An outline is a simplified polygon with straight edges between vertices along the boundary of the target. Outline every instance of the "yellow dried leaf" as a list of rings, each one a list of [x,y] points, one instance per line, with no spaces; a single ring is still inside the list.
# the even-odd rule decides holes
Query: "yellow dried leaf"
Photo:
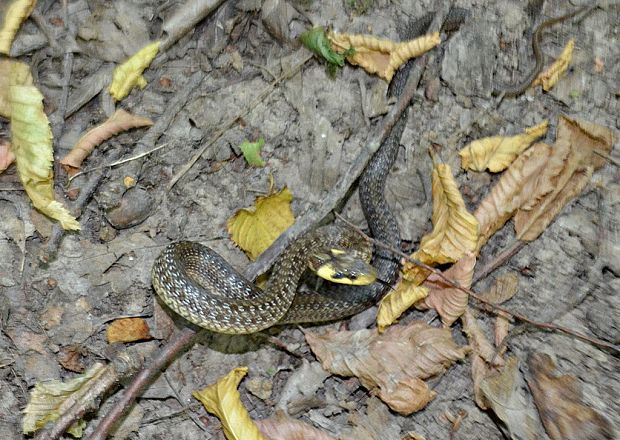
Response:
[[[248,254],[250,259],[255,260],[263,251],[269,247],[278,236],[294,223],[294,216],[290,206],[292,194],[285,186],[280,192],[265,196],[257,197],[254,208],[243,208],[236,212],[227,222],[228,231],[233,241]]]
[[[459,260],[468,252],[473,252],[476,248],[478,237],[478,222],[474,216],[467,211],[462,197],[459,191],[449,166],[444,164],[436,164],[433,170],[432,177],[433,211],[432,215],[433,231],[422,238],[419,249],[411,256],[429,265],[451,263]],[[421,271],[412,263],[405,263],[403,270],[403,276],[407,279],[418,282]]]
[[[12,164],[15,159],[13,152],[11,150],[11,146],[9,142],[5,139],[0,138],[0,172],[2,172],[8,168]]]
[[[130,342],[153,339],[152,338],[149,327],[146,321],[142,318],[125,318],[114,320],[109,326],[106,333],[106,338],[109,344],[117,342]]]
[[[386,39],[377,38],[369,35],[345,34],[330,32],[328,36],[334,50],[338,52],[343,52],[353,48],[355,52],[346,58],[349,63],[363,67],[369,73],[375,73],[389,82],[397,69],[411,58],[419,56],[438,45],[441,41],[439,33],[428,34],[409,41],[399,43]]]
[[[9,98],[11,109],[11,128],[12,144],[19,176],[22,183],[35,208],[51,218],[58,220],[64,229],[71,230],[79,230],[80,226],[76,219],[66,210],[62,204],[54,200],[53,183],[53,172],[52,168],[53,158],[52,135],[48,120],[43,110],[43,97],[36,87],[28,85],[29,71],[23,64],[12,64],[10,79]]]
[[[545,135],[548,129],[548,120],[546,120],[535,126],[525,129],[523,133],[515,136],[496,136],[483,138],[473,141],[463,148],[459,153],[462,163],[462,168],[474,171],[482,171],[486,169],[492,172],[498,172],[507,168],[521,152],[522,152],[533,142],[540,137]]]
[[[390,291],[380,302],[377,314],[377,327],[379,332],[382,332],[397,319],[408,309],[414,304],[428,295],[428,289],[403,279],[394,290]]]
[[[119,109],[105,122],[90,130],[80,138],[72,149],[60,162],[65,170],[70,175],[75,174],[81,166],[83,160],[91,154],[95,147],[113,136],[133,128],[150,126],[154,123],[148,118],[133,115],[123,109]]]
[[[464,312],[467,307],[469,295],[461,290],[456,288],[452,287],[436,274],[431,274],[422,285],[430,289],[428,296],[416,306],[420,309],[431,308],[435,309],[440,316],[443,324],[447,327],[451,326]],[[471,287],[476,259],[473,254],[468,253],[455,264],[444,272],[444,276],[461,286],[467,289]]]
[[[242,379],[248,372],[248,367],[240,367],[233,370],[225,376],[221,377],[216,383],[198,391],[195,391],[191,394],[202,403],[207,411],[211,412],[220,419],[225,436],[229,440],[267,440],[260,432],[258,428],[254,423],[242,403],[237,388]]]
[[[16,84],[25,85],[33,85],[33,80],[28,65],[8,58],[0,59],[0,116],[7,118],[10,118],[11,114],[11,109],[9,99],[9,82],[12,70],[14,70],[14,80]],[[20,66],[15,68],[12,66]]]
[[[515,216],[515,229],[518,239],[528,241],[536,239],[545,229],[566,204],[580,193],[589,181],[593,171],[606,163],[593,152],[597,151],[608,154],[615,141],[615,136],[610,129],[592,123],[561,117],[558,124],[557,139],[547,165],[537,180],[535,189],[527,203],[524,203]]]
[[[551,153],[551,147],[543,143],[537,143],[523,153],[510,165],[487,195],[480,203],[474,214],[480,225],[480,234],[477,246],[478,252],[492,235],[506,223],[523,203],[529,200],[532,194],[538,191],[536,187],[540,174],[547,165],[548,159]]]
[[[112,97],[117,101],[119,101],[128,95],[132,89],[137,85],[141,90],[148,84],[142,75],[143,71],[147,68],[158,53],[161,44],[160,40],[145,46],[137,52],[122,64],[116,67],[113,73],[113,79],[109,90]]]
[[[543,91],[549,91],[558,82],[560,77],[568,68],[572,59],[572,55],[575,43],[574,39],[570,39],[560,55],[549,67],[539,74],[532,84],[533,87],[542,83]]]
[[[8,55],[14,38],[23,21],[31,14],[36,4],[36,0],[14,0],[4,5],[0,6],[0,53]]]
[[[82,399],[85,394],[91,391],[91,384],[96,381],[105,371],[103,364],[97,363],[88,369],[85,373],[67,381],[50,381],[43,383],[37,383],[31,393],[30,401],[24,410],[24,417],[22,423],[23,434],[30,434],[42,428],[49,422],[56,420],[76,403]],[[85,422],[80,419],[67,431],[76,437],[81,437]]]
[[[383,335],[368,329],[356,331],[333,331],[323,335],[306,332],[306,340],[325,369],[337,375],[358,377],[363,386],[369,389],[395,411],[405,416],[423,408],[436,395],[423,380],[441,374],[454,362],[464,358],[469,348],[456,345],[449,329],[434,328],[423,322],[415,321],[407,325],[395,325],[387,328]]]

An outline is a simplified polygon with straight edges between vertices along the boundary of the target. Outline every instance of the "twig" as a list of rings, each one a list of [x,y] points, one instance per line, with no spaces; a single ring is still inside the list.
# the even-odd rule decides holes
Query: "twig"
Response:
[[[98,170],[102,169],[109,168],[135,160],[151,154],[169,145],[165,143],[152,149],[130,157],[123,159],[115,161],[111,163],[95,167],[85,170],[79,172],[69,178],[69,182],[78,177],[79,176]]]
[[[499,267],[509,260],[523,248],[528,242],[520,240],[515,240],[508,248],[503,251],[498,255],[491,261],[486,264],[475,276],[472,281],[472,285],[485,278]]]
[[[173,176],[167,187],[167,191],[170,191],[174,186],[193,166],[201,157],[209,147],[210,147],[231,127],[241,118],[242,118],[255,108],[261,102],[273,92],[278,84],[284,80],[289,78],[296,74],[303,65],[312,58],[312,55],[308,55],[301,60],[296,66],[281,75],[258,94],[258,96],[253,100],[239,113],[235,115],[225,122],[222,126],[200,150]]]
[[[107,174],[107,169],[91,178],[81,189],[80,194],[77,199],[73,204],[71,208],[71,213],[76,219],[80,217],[83,209],[90,200],[96,190]],[[54,223],[50,237],[45,247],[38,257],[41,264],[46,265],[55,258],[62,239],[64,237],[65,231],[58,223]],[[112,160],[120,157],[121,151],[118,147],[112,154]]]
[[[269,248],[262,253],[255,262],[246,269],[245,274],[247,279],[252,280],[267,270],[290,243],[298,237],[309,230],[330,214],[346,195],[351,187],[363,171],[373,155],[379,148],[408,107],[414,95],[425,68],[428,56],[424,55],[415,61],[416,62],[408,77],[406,85],[396,104],[390,111],[379,128],[370,138],[355,160],[341,176],[334,186],[318,206],[312,206],[296,219],[295,223],[276,239]],[[433,25],[440,27],[441,23]]]
[[[186,327],[174,333],[173,338],[147,363],[145,368],[138,373],[126,389],[124,394],[115,404],[111,410],[103,418],[93,432],[89,439],[92,440],[105,440],[117,421],[130,410],[136,399],[144,390],[171,361],[174,360],[179,353],[193,345],[196,335],[203,332],[198,332],[193,328]]]
[[[119,354],[112,363],[107,366],[102,374],[97,378],[95,382],[89,384],[89,390],[72,406],[64,413],[60,417],[54,424],[41,431],[35,436],[35,440],[55,440],[61,437],[67,429],[68,429],[85,414],[98,408],[99,399],[107,392],[119,384],[120,380],[136,372],[142,365],[142,360],[137,353],[133,353],[128,350]]]
[[[531,319],[526,316],[492,303],[486,299],[469,289],[461,286],[457,283],[447,277],[439,270],[411,257],[398,249],[375,240],[367,235],[358,227],[337,213],[334,215],[345,223],[371,243],[405,259],[410,262],[435,274],[450,286],[459,290],[471,296],[471,297],[484,304],[486,310],[495,313],[502,312],[513,318],[540,328],[561,332],[600,347],[607,348],[620,354],[620,347],[596,338],[585,335],[574,331],[566,327],[550,323],[542,322]]]

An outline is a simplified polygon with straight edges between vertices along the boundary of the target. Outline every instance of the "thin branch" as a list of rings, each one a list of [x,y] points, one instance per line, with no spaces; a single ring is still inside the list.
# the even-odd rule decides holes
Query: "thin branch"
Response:
[[[89,440],[105,440],[115,425],[132,407],[136,399],[167,365],[175,359],[179,353],[187,349],[193,345],[196,335],[203,332],[198,332],[193,328],[186,327],[175,332],[172,339],[147,363],[145,368],[136,375],[121,397],[99,423],[90,437]]]
[[[151,154],[169,145],[165,143],[161,145],[149,150],[125,159],[117,160],[111,163],[95,167],[85,170],[79,172],[69,178],[69,182],[78,177],[79,176],[98,170],[102,169],[109,168],[142,158],[143,157]]]
[[[517,320],[527,323],[540,328],[561,332],[597,346],[606,348],[613,351],[620,353],[620,347],[599,339],[582,334],[566,327],[551,323],[537,321],[519,313],[510,310],[490,302],[470,289],[461,286],[457,283],[447,277],[439,270],[411,257],[398,249],[373,239],[366,234],[358,227],[337,213],[335,213],[336,217],[344,222],[371,243],[405,259],[410,262],[435,274],[450,286],[459,290],[469,295],[484,305],[486,310],[495,313],[502,312]]]

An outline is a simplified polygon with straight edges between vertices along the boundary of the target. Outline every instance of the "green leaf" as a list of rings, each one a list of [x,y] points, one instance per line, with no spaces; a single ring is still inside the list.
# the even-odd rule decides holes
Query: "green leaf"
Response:
[[[301,42],[310,50],[323,59],[331,66],[344,67],[344,62],[346,57],[352,55],[355,49],[351,48],[341,54],[332,49],[331,44],[323,27],[316,27],[307,31],[300,35]]]
[[[249,165],[259,167],[263,167],[267,164],[260,155],[260,153],[265,143],[265,139],[261,137],[257,142],[244,141],[240,146],[242,152],[244,157]]]

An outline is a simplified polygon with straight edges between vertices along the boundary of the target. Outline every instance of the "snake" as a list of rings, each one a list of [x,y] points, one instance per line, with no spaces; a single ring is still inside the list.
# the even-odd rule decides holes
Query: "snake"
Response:
[[[535,29],[532,34],[531,41],[532,50],[535,61],[535,65],[522,81],[514,85],[500,85],[495,87],[493,91],[493,95],[497,96],[501,95],[510,98],[519,96],[524,93],[538,76],[542,70],[544,62],[544,57],[541,48],[542,34],[548,28],[554,25],[577,16],[583,12],[587,11],[584,16],[597,7],[596,4],[592,6],[584,6],[558,17],[553,17],[540,23]]]
[[[358,232],[342,225],[329,225],[312,230],[300,236],[288,246],[274,264],[266,287],[263,291],[244,277],[214,250],[197,242],[183,241],[168,245],[155,260],[151,272],[152,284],[159,297],[172,310],[194,324],[212,331],[227,334],[250,334],[277,325],[295,323],[311,323],[339,320],[360,312],[375,304],[398,278],[400,266],[399,259],[383,247],[372,248]],[[358,190],[361,207],[372,236],[376,240],[394,248],[399,248],[401,243],[399,226],[384,196],[386,180],[390,170],[396,159],[402,134],[406,123],[406,111],[401,116],[371,158],[358,181]],[[298,292],[297,287],[307,268],[308,255],[334,248],[339,249],[357,249],[361,253],[372,253],[372,263],[379,281],[365,286],[332,285],[327,289]],[[423,34],[431,23],[434,13],[428,13],[409,25],[402,36],[409,39]],[[413,62],[409,61],[393,78],[389,92],[393,96],[399,96],[404,88]],[[467,15],[461,8],[452,8],[447,16],[444,27],[453,28],[462,22]]]

